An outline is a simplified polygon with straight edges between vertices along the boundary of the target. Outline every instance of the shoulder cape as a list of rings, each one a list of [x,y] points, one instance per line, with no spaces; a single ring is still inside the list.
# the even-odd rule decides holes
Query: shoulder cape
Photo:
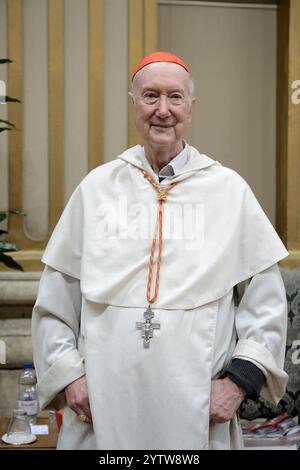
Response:
[[[285,257],[288,253],[246,182],[236,173],[189,146],[187,163],[179,174],[162,182],[161,187],[167,187],[173,180],[178,183],[169,193],[164,208],[164,239],[158,299],[154,304],[154,308],[179,309],[191,309],[220,298],[236,285],[269,267]],[[142,168],[155,177],[140,145],[126,151],[115,160],[96,168],[85,178],[73,193],[54,231],[41,261],[53,268],[81,280],[82,294],[90,301],[125,307],[143,307],[147,305],[146,290],[151,242],[156,215],[157,195],[154,189],[138,169]]]

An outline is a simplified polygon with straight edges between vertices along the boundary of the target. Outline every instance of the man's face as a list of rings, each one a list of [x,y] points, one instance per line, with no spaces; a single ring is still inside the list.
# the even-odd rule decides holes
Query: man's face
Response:
[[[182,139],[191,120],[192,112],[194,105],[194,100],[189,95],[188,83],[189,77],[188,73],[179,65],[172,63],[163,62],[150,64],[142,69],[136,79],[134,94],[130,94],[134,103],[136,114],[136,126],[144,142],[154,149],[157,150],[170,147],[170,150],[180,148],[182,144]]]

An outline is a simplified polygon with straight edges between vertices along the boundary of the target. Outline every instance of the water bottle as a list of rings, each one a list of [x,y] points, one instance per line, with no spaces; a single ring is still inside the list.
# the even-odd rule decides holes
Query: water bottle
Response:
[[[19,408],[24,409],[28,417],[30,424],[35,424],[37,418],[38,406],[36,388],[36,375],[31,362],[25,362],[23,368],[23,370],[20,376],[19,381],[19,387],[18,404]]]

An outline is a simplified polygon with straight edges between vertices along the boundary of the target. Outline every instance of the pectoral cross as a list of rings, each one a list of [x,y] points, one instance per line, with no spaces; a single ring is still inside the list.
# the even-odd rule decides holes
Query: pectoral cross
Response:
[[[151,309],[150,304],[147,309],[144,313],[145,322],[136,322],[136,328],[143,331],[141,335],[144,340],[143,342],[144,346],[144,348],[149,348],[150,346],[150,339],[153,338],[153,333],[154,329],[160,329],[160,323],[151,323],[151,321],[154,317],[154,313]]]

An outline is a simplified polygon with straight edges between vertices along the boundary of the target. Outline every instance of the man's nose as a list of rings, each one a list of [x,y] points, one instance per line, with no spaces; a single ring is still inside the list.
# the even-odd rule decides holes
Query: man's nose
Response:
[[[169,102],[167,96],[163,95],[160,96],[158,107],[157,110],[157,115],[162,118],[168,116],[170,113],[169,106]]]

